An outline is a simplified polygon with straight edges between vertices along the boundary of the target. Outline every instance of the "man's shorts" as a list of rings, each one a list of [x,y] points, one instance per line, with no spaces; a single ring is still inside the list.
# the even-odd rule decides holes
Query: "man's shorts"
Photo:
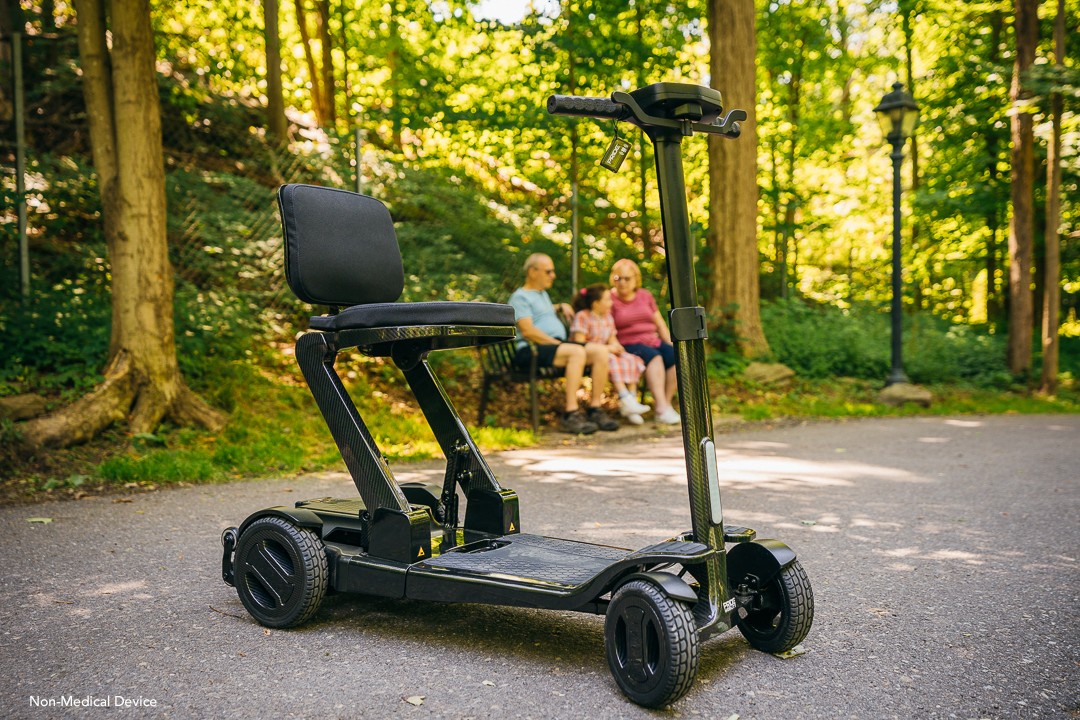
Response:
[[[557,351],[561,343],[557,344],[534,345],[537,356],[537,367],[548,367],[552,366]],[[514,360],[515,365],[525,368],[529,368],[532,358],[532,350],[528,344],[526,346],[519,348],[516,352]]]
[[[629,352],[642,358],[646,366],[657,356],[662,356],[665,368],[672,368],[675,364],[675,352],[672,344],[662,341],[659,347],[653,347],[641,344],[634,343],[625,345],[624,349]]]

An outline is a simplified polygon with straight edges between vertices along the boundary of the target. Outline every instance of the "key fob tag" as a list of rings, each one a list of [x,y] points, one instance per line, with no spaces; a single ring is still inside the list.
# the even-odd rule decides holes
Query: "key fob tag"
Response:
[[[613,172],[618,172],[621,166],[632,146],[628,140],[617,136],[612,139],[599,164],[603,167]]]

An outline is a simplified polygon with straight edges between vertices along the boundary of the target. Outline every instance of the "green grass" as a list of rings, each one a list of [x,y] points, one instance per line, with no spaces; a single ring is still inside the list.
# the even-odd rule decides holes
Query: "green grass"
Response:
[[[217,435],[191,428],[163,428],[156,433],[125,437],[117,430],[100,443],[48,453],[48,462],[20,461],[9,478],[2,479],[2,500],[39,499],[50,496],[71,496],[106,488],[141,488],[179,484],[208,483],[327,470],[345,470],[343,461],[311,395],[289,357],[269,353],[250,361],[210,361],[214,367],[205,368],[204,378],[213,378],[213,387],[196,387],[207,400],[229,413],[226,428]],[[385,458],[396,463],[443,457],[433,434],[404,387],[403,379],[389,364],[368,358],[356,358],[338,363],[349,390]],[[487,452],[531,445],[537,440],[531,431],[504,427],[474,428],[475,441]]]
[[[203,377],[213,378],[213,386],[196,387],[207,398],[230,414],[226,428],[216,435],[190,428],[163,428],[153,435],[125,436],[119,427],[92,444],[48,453],[42,464],[22,463],[0,485],[3,500],[42,499],[51,496],[73,496],[106,488],[142,488],[178,484],[208,483],[327,470],[344,470],[343,462],[315,404],[290,357],[282,353],[270,353],[245,361],[212,360]],[[929,409],[911,405],[895,408],[877,402],[881,380],[797,377],[785,387],[762,386],[717,368],[711,381],[714,412],[753,422],[773,422],[787,418],[816,419],[925,415],[1080,412],[1080,388],[1067,374],[1056,397],[1043,397],[1016,386],[1004,389],[957,383],[926,385],[935,397]],[[361,357],[339,362],[339,368],[362,416],[387,459],[397,463],[441,457],[442,452],[395,369],[383,361]],[[530,430],[510,428],[511,417],[498,415],[492,425],[471,429],[477,442],[486,452],[533,445],[538,440]],[[467,416],[474,400],[465,390],[476,386],[475,365],[467,361],[440,366],[447,389]]]
[[[719,414],[736,415],[747,421],[773,420],[780,418],[849,418],[917,415],[1074,413],[1080,412],[1080,390],[1071,382],[1066,382],[1054,397],[1046,397],[1029,393],[1021,389],[999,390],[959,384],[941,384],[924,386],[934,395],[930,407],[924,408],[910,404],[899,407],[892,407],[878,402],[877,396],[881,389],[882,382],[847,378],[837,379],[794,379],[787,387],[765,387],[733,378],[712,383],[713,409]]]

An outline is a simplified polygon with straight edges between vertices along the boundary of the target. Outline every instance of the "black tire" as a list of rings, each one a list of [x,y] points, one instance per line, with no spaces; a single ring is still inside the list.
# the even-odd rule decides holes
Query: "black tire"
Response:
[[[670,598],[650,582],[634,579],[620,587],[614,594],[607,610],[605,625],[605,649],[610,669],[617,683],[626,696],[637,704],[652,708],[663,707],[681,698],[692,686],[698,666],[698,634],[690,606]]]
[[[797,560],[778,574],[766,587],[762,588],[752,609],[739,609],[733,616],[740,631],[753,647],[764,652],[779,653],[792,649],[806,638],[812,624],[814,613],[814,596],[808,577]]]
[[[239,598],[251,615],[261,624],[275,628],[286,628],[302,624],[315,613],[327,590],[329,572],[325,548],[319,536],[310,530],[298,527],[283,518],[270,516],[257,519],[245,528],[237,542],[234,564],[234,582]]]

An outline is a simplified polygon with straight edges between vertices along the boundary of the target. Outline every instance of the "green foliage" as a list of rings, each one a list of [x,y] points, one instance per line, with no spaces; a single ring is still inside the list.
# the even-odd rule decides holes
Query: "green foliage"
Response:
[[[504,300],[520,274],[520,246],[540,237],[529,228],[514,225],[512,208],[496,204],[467,176],[439,166],[398,166],[384,163],[368,192],[388,203],[395,222],[406,275],[404,300]]]
[[[51,289],[38,291],[26,304],[16,300],[0,300],[0,333],[9,340],[0,344],[0,395],[31,391],[59,395],[60,400],[70,400],[86,392],[100,381],[100,366],[108,346],[110,309],[107,298],[92,292],[84,292],[74,281],[68,280]]]
[[[612,131],[609,124],[547,116],[543,101],[554,92],[600,95],[663,80],[703,83],[708,77],[704,2],[586,0],[536,4],[519,25],[476,20],[468,2],[431,3],[409,0],[336,6],[329,23],[339,80],[336,128],[310,127],[311,79],[301,53],[285,52],[282,73],[292,126],[289,147],[274,149],[264,143],[262,21],[259,4],[154,0],[154,13],[168,185],[170,256],[176,272],[175,315],[179,364],[189,382],[213,404],[231,414],[228,429],[216,436],[172,427],[136,438],[111,438],[124,449],[99,467],[63,470],[51,489],[75,490],[97,481],[132,483],[205,480],[339,465],[336,450],[286,351],[313,309],[295,300],[285,284],[274,190],[283,181],[361,188],[391,206],[404,258],[407,300],[503,300],[520,281],[521,259],[534,250],[552,254],[559,272],[553,296],[569,296],[570,184],[578,186],[582,284],[605,280],[613,259],[639,260],[648,286],[661,299],[667,293],[650,150],[636,144],[621,175],[602,172],[595,164]],[[827,303],[776,302],[762,310],[773,353],[803,377],[791,388],[738,408],[749,419],[876,414],[873,394],[889,367],[889,317],[878,309],[887,297],[891,177],[871,108],[896,76],[906,80],[897,49],[911,50],[918,61],[913,91],[924,111],[919,136],[920,176],[904,207],[915,214],[905,220],[905,367],[915,382],[1010,388],[993,306],[1001,307],[1008,200],[1008,87],[1011,71],[1010,6],[1001,0],[965,3],[758,2],[758,108],[763,276],[767,296],[797,294]],[[26,303],[19,296],[14,180],[7,172],[0,177],[0,332],[13,340],[0,346],[0,395],[36,390],[57,403],[82,394],[99,381],[109,342],[109,272],[83,110],[72,9],[60,3],[54,33],[27,43],[30,237],[34,292]],[[360,408],[390,458],[434,457],[440,450],[407,401],[400,375],[387,363],[358,358],[341,361]],[[721,384],[718,407],[743,391],[735,377],[746,361],[731,352],[739,327],[713,317],[709,371]],[[1062,234],[1075,233],[1078,217],[1080,115],[1066,113]],[[684,159],[694,236],[705,237],[708,172],[705,142],[688,142]],[[1080,35],[1071,34],[1065,72],[1040,68],[1029,78],[1042,134],[1046,93],[1060,88],[1073,97]],[[476,359],[462,352],[435,358],[451,393],[470,393]],[[1080,306],[1080,244],[1065,242],[1062,255],[1065,318]],[[970,397],[939,406],[966,412],[991,407],[1043,407],[1011,394],[999,402],[972,389]],[[534,441],[528,432],[484,427],[479,441],[494,448]],[[1080,338],[1062,338],[1063,385],[1080,373]],[[282,3],[282,47],[301,47],[294,6]],[[0,424],[0,441],[13,446],[18,426]],[[1076,26],[1080,0],[1067,0],[1068,26]],[[366,140],[359,159],[350,144],[358,127]],[[986,253],[998,258],[996,277],[986,277]]]
[[[843,311],[827,306],[817,306],[799,301],[763,303],[762,310],[762,323],[772,351],[778,361],[789,366],[801,376],[812,378],[843,376],[863,378],[885,377],[889,367],[888,317],[866,312]]]
[[[888,375],[891,364],[890,346],[891,328],[889,315],[862,305],[847,311],[827,306],[817,306],[799,301],[765,303],[762,308],[762,320],[772,350],[778,361],[788,365],[800,375],[811,378],[848,377],[867,379],[883,379]],[[914,383],[963,383],[981,387],[1009,387],[1012,381],[1005,364],[1004,338],[972,326],[958,325],[924,314],[904,317],[904,368]]]

